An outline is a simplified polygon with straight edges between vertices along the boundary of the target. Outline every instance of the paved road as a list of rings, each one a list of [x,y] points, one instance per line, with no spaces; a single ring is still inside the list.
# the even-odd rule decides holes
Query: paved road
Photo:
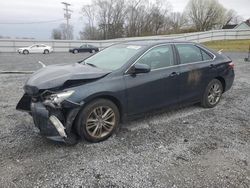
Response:
[[[90,53],[81,53],[77,54],[67,53],[61,53],[41,54],[32,54],[26,55],[14,53],[0,53],[0,71],[30,71],[37,70],[41,68],[41,64],[37,62],[40,61],[42,62],[46,65],[56,64],[65,63],[73,63],[82,60],[87,57],[91,55]]]
[[[221,103],[214,109],[203,109],[198,104],[160,113],[123,124],[120,132],[102,143],[92,144],[83,141],[73,147],[67,147],[61,144],[56,144],[45,139],[35,133],[31,116],[15,110],[15,105],[23,93],[22,88],[25,81],[30,75],[0,75],[0,187],[238,187],[247,188],[250,184],[250,75],[250,63],[242,62],[245,54],[231,53],[229,54],[236,63],[236,78],[233,88],[228,92],[224,94]],[[70,62],[82,59],[85,55],[81,54],[74,55],[70,54],[30,55],[0,54],[0,70],[36,70],[41,67],[36,62],[40,60],[47,64]]]

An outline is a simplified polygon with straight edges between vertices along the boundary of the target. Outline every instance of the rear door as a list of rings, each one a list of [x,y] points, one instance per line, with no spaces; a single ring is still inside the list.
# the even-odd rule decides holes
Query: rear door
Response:
[[[216,77],[217,73],[216,67],[213,61],[214,56],[210,53],[198,46],[188,43],[190,44],[175,44],[176,49],[179,57],[180,71],[180,101],[199,101],[207,85],[212,79]]]
[[[178,102],[179,90],[178,66],[174,65],[176,64],[175,58],[173,53],[173,49],[171,45],[162,45],[153,48],[146,53],[140,58],[136,62],[136,63],[149,65],[151,67],[151,71],[147,73],[143,73],[134,75],[127,74],[126,73],[124,77],[127,89],[127,95],[128,111],[129,115],[133,115],[138,113],[142,113],[150,110],[173,104]]]
[[[46,46],[44,45],[38,45],[38,52],[40,53],[44,53],[44,51],[46,48]]]

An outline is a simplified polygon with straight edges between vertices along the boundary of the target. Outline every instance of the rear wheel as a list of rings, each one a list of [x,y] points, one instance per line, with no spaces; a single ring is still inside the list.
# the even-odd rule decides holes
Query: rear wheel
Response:
[[[222,84],[219,80],[215,79],[213,79],[208,85],[206,88],[201,101],[201,105],[206,108],[211,108],[216,106],[219,102],[221,98],[223,92],[223,88]]]
[[[23,53],[24,54],[26,55],[30,53],[29,52],[28,50],[24,50]]]
[[[80,112],[77,119],[76,124],[77,131],[80,136],[91,142],[99,142],[104,140],[111,136],[114,132],[118,126],[120,117],[118,108],[117,107],[114,103],[109,100],[103,99],[98,99],[92,102],[91,102],[84,108]]]
[[[79,53],[77,52],[79,51],[75,49],[73,52],[75,54]]]

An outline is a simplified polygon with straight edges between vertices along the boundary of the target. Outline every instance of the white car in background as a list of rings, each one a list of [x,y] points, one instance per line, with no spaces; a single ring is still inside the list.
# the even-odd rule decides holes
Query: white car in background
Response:
[[[32,45],[28,47],[26,47],[20,48],[16,51],[20,54],[38,53],[42,53],[47,54],[53,52],[53,48],[50,46],[42,44],[35,44],[33,45]]]

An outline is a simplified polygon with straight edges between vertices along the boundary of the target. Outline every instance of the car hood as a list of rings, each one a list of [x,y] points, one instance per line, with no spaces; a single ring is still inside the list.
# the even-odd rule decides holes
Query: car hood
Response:
[[[93,80],[93,79],[97,79],[103,77],[111,72],[110,70],[106,70],[90,66],[91,65],[85,65],[77,63],[73,64],[69,64],[51,65],[43,68],[32,74],[32,75],[27,81],[24,88],[25,92],[32,95],[36,94],[41,90],[52,89],[57,88],[63,86],[66,82],[71,81],[75,84],[78,80],[80,83]]]

